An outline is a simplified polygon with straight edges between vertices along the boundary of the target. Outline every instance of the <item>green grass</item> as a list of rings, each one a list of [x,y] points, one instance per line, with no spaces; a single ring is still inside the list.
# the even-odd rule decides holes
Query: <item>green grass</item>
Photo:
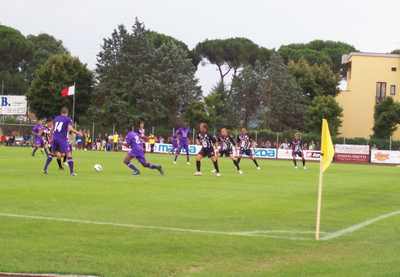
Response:
[[[156,172],[144,169],[140,177],[133,177],[122,163],[123,153],[74,152],[78,176],[73,178],[57,170],[55,161],[51,166],[48,177],[41,174],[44,158],[39,152],[36,158],[30,157],[30,149],[0,147],[0,213],[54,217],[95,221],[229,232],[261,230],[289,230],[312,231],[314,226],[318,164],[309,164],[309,171],[295,170],[289,161],[261,161],[262,171],[256,171],[252,163],[246,159],[241,162],[245,174],[241,177],[236,174],[230,161],[225,159],[221,163],[222,178],[210,175],[211,162],[203,161],[203,177],[193,177],[194,166],[187,166],[182,159],[174,166],[167,155],[147,155],[148,160],[165,165],[166,176],[162,177]],[[388,218],[347,235],[332,240],[315,242],[312,234],[277,234],[280,238],[234,236],[171,231],[15,218],[0,216],[0,271],[15,272],[49,272],[95,274],[107,277],[148,276],[400,276],[399,236],[400,230],[400,216]],[[400,168],[391,167],[335,164],[326,172],[322,216],[322,231],[333,232],[389,212],[400,210]],[[97,174],[93,169],[94,163],[102,163],[104,171]],[[285,237],[311,239],[307,240],[290,240]]]

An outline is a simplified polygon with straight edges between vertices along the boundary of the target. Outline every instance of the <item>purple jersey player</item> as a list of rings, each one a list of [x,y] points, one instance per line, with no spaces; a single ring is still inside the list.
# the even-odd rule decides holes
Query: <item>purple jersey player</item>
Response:
[[[35,125],[32,129],[33,139],[33,147],[32,156],[35,156],[36,151],[40,148],[44,148],[44,142],[43,137],[44,127],[40,121],[39,123]]]
[[[69,149],[68,138],[68,133],[71,132],[76,134],[80,134],[80,132],[74,129],[72,126],[73,123],[71,118],[68,115],[68,109],[64,107],[61,110],[61,114],[55,117],[53,123],[53,127],[52,131],[53,135],[53,139],[51,148],[52,150],[52,154],[49,154],[44,167],[44,173],[47,174],[48,172],[48,167],[55,155],[59,160],[64,154],[67,158],[67,162],[70,170],[70,176],[75,176],[74,167],[71,150]]]
[[[136,159],[141,163],[143,167],[158,170],[161,175],[165,174],[164,173],[162,169],[161,165],[152,164],[146,161],[145,156],[145,154],[143,146],[143,142],[138,128],[137,130],[131,131],[129,132],[126,137],[126,144],[130,147],[130,151],[129,151],[124,159],[124,163],[133,171],[132,174],[135,175],[139,175],[140,173],[139,169],[133,164],[132,165],[131,160],[135,158]]]
[[[170,141],[172,145],[171,152],[169,153],[174,154],[175,154],[177,149],[179,145],[177,136],[176,135],[175,133],[170,139]]]
[[[182,150],[185,150],[187,163],[188,165],[190,164],[189,151],[189,137],[190,129],[186,127],[179,127],[176,132],[176,136],[178,140],[178,146],[175,154],[174,163],[176,164],[177,159]]]

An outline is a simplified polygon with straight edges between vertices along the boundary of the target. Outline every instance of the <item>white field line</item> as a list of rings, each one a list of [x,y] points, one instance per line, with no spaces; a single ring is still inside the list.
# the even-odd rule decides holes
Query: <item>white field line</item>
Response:
[[[0,275],[3,276],[3,275],[9,277],[16,276],[21,277],[19,276],[30,277],[52,277],[56,276],[61,277],[95,277],[97,276],[89,275],[69,275],[51,274],[38,274],[20,273],[12,273],[0,272]]]
[[[276,234],[280,233],[285,234],[315,234],[315,231],[309,231],[291,230],[256,230],[254,231],[240,231],[240,233],[245,234],[269,234],[271,233]],[[327,232],[322,232],[322,231],[319,233],[324,234]]]
[[[334,232],[332,232],[322,237],[321,240],[329,240],[333,239],[338,238],[345,235],[350,234],[377,222],[397,215],[400,215],[400,210],[384,214],[381,215],[376,217],[362,222],[348,227]]]
[[[206,234],[217,235],[234,236],[251,237],[264,237],[277,239],[290,240],[310,240],[313,238],[300,237],[294,236],[290,236],[272,235],[275,234],[311,234],[311,231],[299,231],[281,230],[273,231],[275,230],[255,231],[242,231],[234,232],[191,229],[172,227],[158,226],[144,225],[130,224],[107,222],[87,220],[53,217],[30,215],[17,214],[5,213],[0,213],[0,217],[19,218],[33,220],[40,220],[60,222],[82,224],[98,225],[118,227],[126,228],[139,229],[148,229],[164,231],[180,232],[191,233]]]

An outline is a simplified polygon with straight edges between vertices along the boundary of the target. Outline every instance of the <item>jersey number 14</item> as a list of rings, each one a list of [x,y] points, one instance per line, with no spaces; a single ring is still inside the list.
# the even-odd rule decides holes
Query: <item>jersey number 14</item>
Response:
[[[56,122],[54,128],[57,132],[61,132],[63,126],[63,122]]]

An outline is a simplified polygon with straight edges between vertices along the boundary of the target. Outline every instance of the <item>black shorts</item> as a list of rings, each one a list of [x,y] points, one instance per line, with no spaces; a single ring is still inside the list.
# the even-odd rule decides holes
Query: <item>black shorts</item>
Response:
[[[205,157],[212,158],[210,157],[215,156],[215,153],[214,148],[208,148],[202,147],[199,153],[198,154],[204,157]]]
[[[293,151],[292,154],[293,157],[298,157],[296,156],[303,158],[304,158],[304,155],[302,151]]]
[[[252,155],[253,157],[253,153],[251,149],[240,149],[240,155],[246,155],[251,157]]]
[[[220,149],[219,151],[219,155],[222,157],[231,157],[233,154],[233,150],[231,149],[223,149],[225,150]]]

